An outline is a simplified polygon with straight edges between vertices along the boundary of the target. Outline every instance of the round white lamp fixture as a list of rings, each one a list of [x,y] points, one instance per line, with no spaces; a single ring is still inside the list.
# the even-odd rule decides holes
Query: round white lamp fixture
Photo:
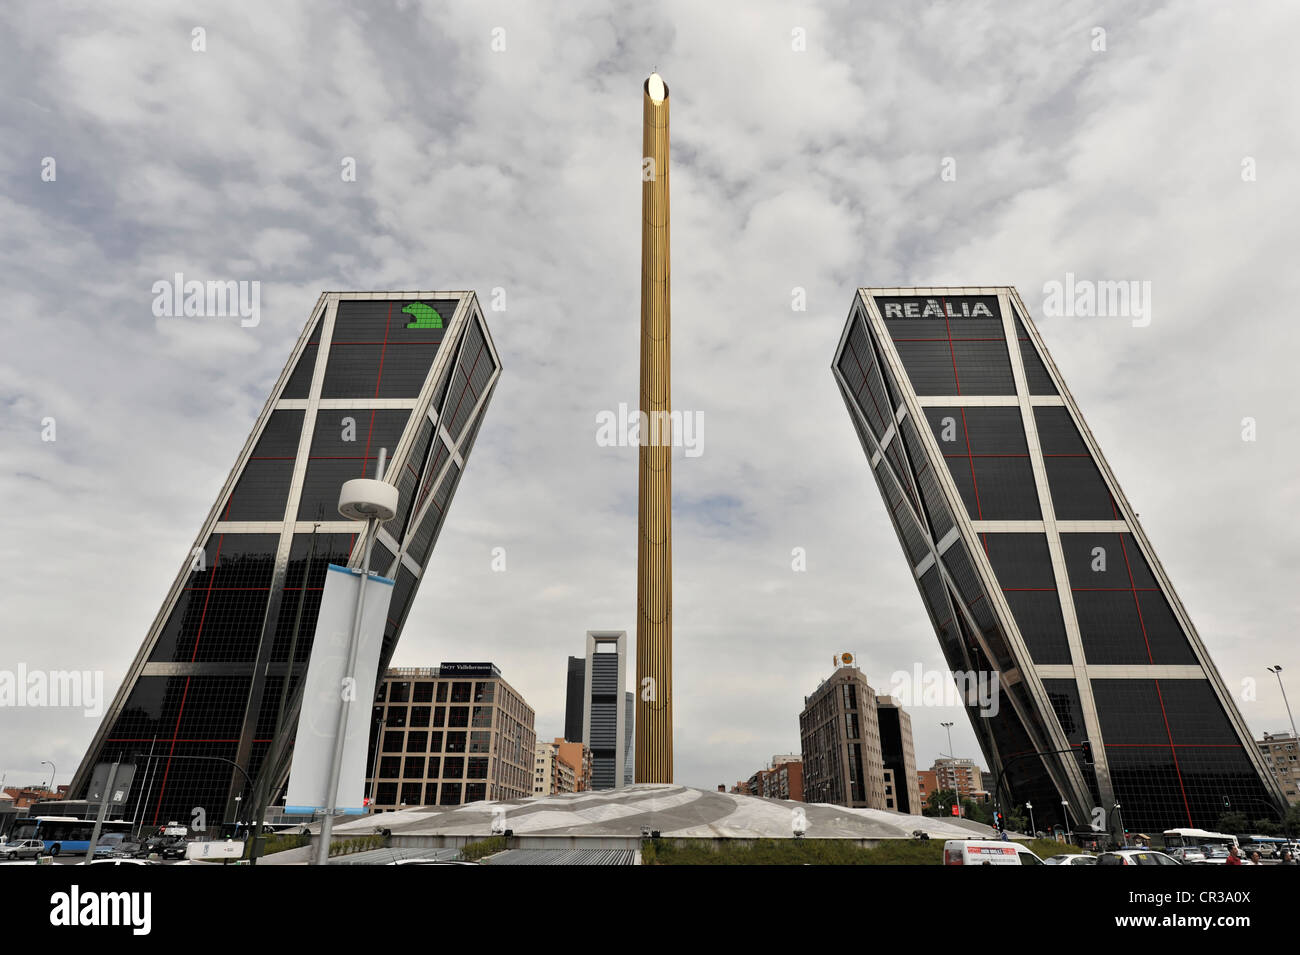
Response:
[[[368,520],[373,519],[384,522],[395,516],[398,505],[399,496],[398,487],[382,481],[368,478],[357,478],[345,482],[341,489],[338,508],[340,513],[345,517],[354,520]]]

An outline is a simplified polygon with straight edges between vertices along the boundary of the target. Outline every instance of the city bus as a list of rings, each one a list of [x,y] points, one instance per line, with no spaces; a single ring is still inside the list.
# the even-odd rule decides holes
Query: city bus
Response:
[[[37,839],[42,841],[47,852],[57,857],[61,852],[82,853],[87,852],[96,821],[67,816],[37,816],[16,820],[8,841],[15,842],[28,839]],[[130,835],[131,823],[126,820],[104,821],[97,846],[97,852],[107,852]]]
[[[1163,835],[1165,850],[1182,847],[1189,848],[1203,848],[1207,846],[1239,846],[1237,837],[1232,835],[1193,828],[1178,828],[1164,831]]]

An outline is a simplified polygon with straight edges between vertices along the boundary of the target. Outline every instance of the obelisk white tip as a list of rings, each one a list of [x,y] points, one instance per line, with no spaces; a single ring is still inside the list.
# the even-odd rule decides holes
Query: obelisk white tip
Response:
[[[656,72],[650,75],[646,82],[646,89],[647,93],[653,102],[657,104],[663,102],[667,94],[667,88],[661,76]]]

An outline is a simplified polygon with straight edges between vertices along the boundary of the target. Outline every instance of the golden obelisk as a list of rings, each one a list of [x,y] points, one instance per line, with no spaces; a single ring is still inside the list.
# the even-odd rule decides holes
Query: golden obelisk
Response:
[[[669,783],[673,782],[671,506],[670,325],[669,174],[669,91],[656,71],[644,83],[643,112],[641,321],[638,552],[635,737],[634,783]]]

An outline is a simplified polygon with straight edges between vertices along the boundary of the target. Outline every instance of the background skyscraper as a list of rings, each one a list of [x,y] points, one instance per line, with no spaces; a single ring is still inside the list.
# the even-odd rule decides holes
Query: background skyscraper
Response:
[[[898,700],[886,695],[880,695],[875,699],[882,758],[885,769],[893,772],[897,810],[905,813],[920,814],[922,806],[920,797],[912,731],[911,717],[903,708]]]
[[[588,631],[584,691],[584,730],[582,740],[592,752],[592,790],[618,789],[623,785],[627,739],[627,711],[625,698],[627,631]]]
[[[254,798],[230,760],[273,794],[287,776],[297,710],[296,691],[310,654],[324,576],[329,562],[359,567],[364,539],[336,510],[340,488],[347,479],[373,475],[380,448],[389,451],[386,479],[400,488],[398,513],[378,530],[370,569],[395,580],[379,667],[387,667],[500,373],[500,361],[473,292],[331,293],[322,294],[119,689],[73,780],[73,792],[83,796],[96,763],[143,752],[154,757],[140,767],[125,814],[144,823],[193,820],[202,808],[208,827],[233,818],[238,796],[248,817]]]
[[[1071,812],[1055,821],[1071,827],[1090,824],[1098,806],[1113,831],[1118,824],[1117,803],[1129,828],[1212,827],[1229,807],[1266,817],[1283,802],[1233,701],[1014,288],[860,289],[837,349],[832,369],[951,670],[998,676],[998,711],[966,708],[990,768],[1007,767],[1000,786],[1004,806],[1033,801],[1040,824],[1066,800]],[[1082,759],[1083,741],[1089,741],[1096,765]],[[1063,755],[1015,757],[1063,749]]]
[[[572,742],[581,742],[583,737],[585,669],[585,658],[569,656],[567,670],[564,738]]]

